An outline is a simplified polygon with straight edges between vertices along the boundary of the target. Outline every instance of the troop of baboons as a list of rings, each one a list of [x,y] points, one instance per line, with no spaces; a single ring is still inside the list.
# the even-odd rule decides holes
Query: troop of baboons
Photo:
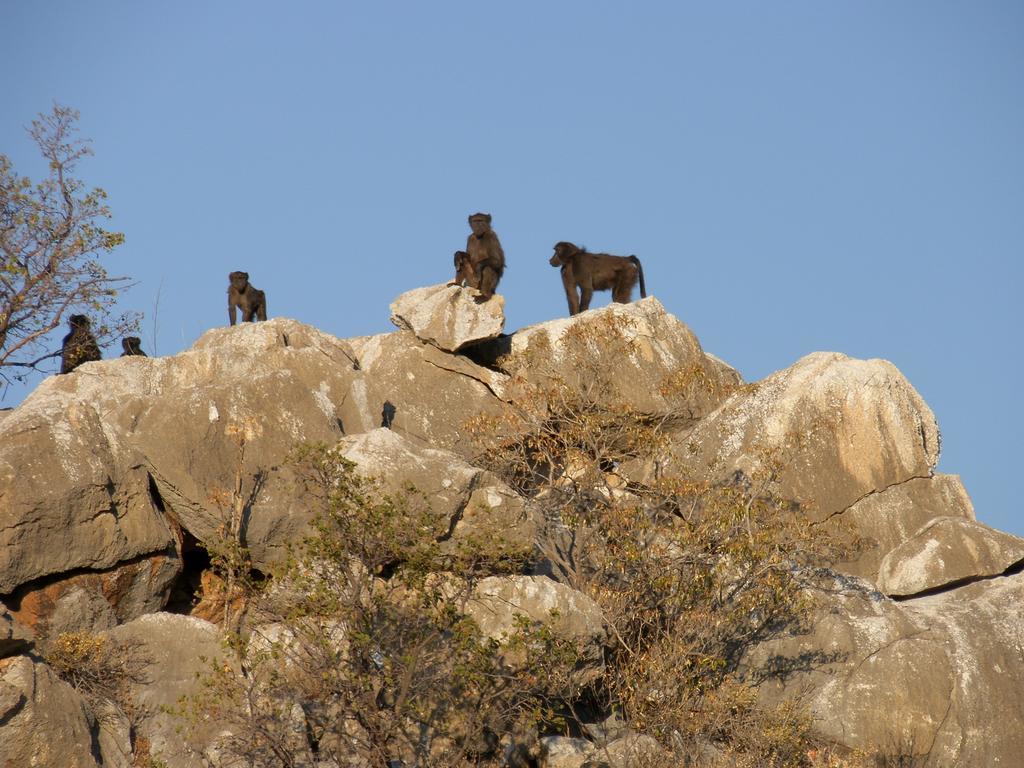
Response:
[[[618,256],[602,253],[592,253],[567,241],[560,241],[555,246],[549,264],[560,268],[570,316],[589,309],[593,291],[612,290],[612,302],[628,303],[638,281],[642,298],[647,296],[642,266],[636,255]],[[475,302],[484,303],[491,299],[504,273],[506,259],[498,237],[491,226],[492,214],[478,212],[467,217],[471,232],[467,238],[466,249],[454,252],[455,277],[449,285],[466,286],[480,290]],[[267,320],[267,304],[265,292],[250,285],[248,272],[231,271],[227,290],[229,323],[233,327],[237,322],[237,311],[241,309],[242,323]],[[70,331],[63,340],[61,354],[61,373],[69,373],[84,362],[101,359],[100,350],[87,316],[76,314],[69,317]],[[125,337],[122,341],[123,356],[145,356],[139,337]]]

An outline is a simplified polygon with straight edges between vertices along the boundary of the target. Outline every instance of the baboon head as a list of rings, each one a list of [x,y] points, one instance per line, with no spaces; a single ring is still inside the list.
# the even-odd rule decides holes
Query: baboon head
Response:
[[[558,267],[564,265],[582,250],[572,243],[565,241],[561,241],[554,246],[554,253],[549,262],[550,266]]]
[[[87,331],[91,329],[91,322],[86,315],[76,314],[69,317],[69,326],[72,331],[79,330],[85,330]]]
[[[239,291],[244,291],[248,285],[249,276],[247,272],[241,271],[234,271],[228,274],[231,287]]]
[[[138,337],[130,336],[122,339],[122,346],[124,355],[142,355],[141,344],[141,339]]]
[[[478,212],[469,216],[468,219],[472,232],[478,239],[491,230],[492,215]]]

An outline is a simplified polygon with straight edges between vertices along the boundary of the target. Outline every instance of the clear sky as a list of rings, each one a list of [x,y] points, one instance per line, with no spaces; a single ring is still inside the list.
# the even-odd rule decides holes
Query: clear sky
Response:
[[[465,244],[468,213],[491,211],[509,262],[503,282],[508,331],[567,313],[559,276],[546,262],[559,239],[643,259],[649,292],[695,331],[704,346],[754,381],[818,349],[891,360],[934,409],[944,436],[940,470],[962,475],[981,521],[1024,536],[1021,498],[1014,489],[1024,428],[1020,404],[1024,221],[1024,5],[1018,0],[799,2],[338,2],[6,0],[0,13],[0,146],[21,173],[37,178],[45,172],[23,127],[55,101],[77,108],[96,155],[80,167],[87,184],[105,188],[125,243],[108,262],[112,272],[136,278],[124,306],[144,312],[143,347],[167,355],[185,349],[208,328],[226,323],[226,274],[244,268],[268,295],[270,315],[295,317],[343,338],[389,331],[389,301],[404,291],[451,278],[451,253]],[[16,405],[26,393],[12,389],[0,405]]]

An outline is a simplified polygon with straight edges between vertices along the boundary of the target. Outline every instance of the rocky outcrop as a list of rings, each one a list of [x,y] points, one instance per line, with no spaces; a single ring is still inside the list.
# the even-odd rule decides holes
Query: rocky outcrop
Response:
[[[506,376],[477,364],[465,356],[449,354],[423,342],[407,331],[353,339],[352,344],[358,354],[364,376],[360,391],[362,401],[373,404],[376,411],[371,424],[365,428],[346,431],[351,433],[365,431],[369,428],[385,426],[410,439],[426,445],[454,450],[465,455],[472,452],[472,442],[464,431],[464,423],[470,415],[481,414],[497,415],[506,408],[503,401]]]
[[[578,682],[582,684],[593,680],[602,665],[602,651],[606,638],[603,617],[600,607],[592,600],[578,591],[543,576],[496,576],[483,579],[476,587],[473,598],[467,603],[467,613],[476,621],[484,635],[494,640],[513,635],[517,615],[549,626],[557,636],[577,644],[580,674]]]
[[[182,571],[181,559],[177,550],[172,549],[166,554],[154,555],[125,563],[103,571],[78,573],[60,578],[51,578],[23,585],[6,599],[15,617],[43,642],[64,632],[104,630],[146,614],[161,610],[166,605],[173,582]]]
[[[258,482],[265,488],[268,470],[282,463],[295,441],[337,441],[346,422],[361,431],[377,425],[354,393],[360,375],[350,346],[294,321],[277,320],[209,331],[191,350],[170,358],[127,358],[93,363],[72,375],[49,378],[3,421],[0,458],[0,594],[8,594],[21,584],[49,575],[77,570],[102,570],[143,557],[165,554],[176,546],[178,531],[182,526],[202,541],[216,537],[223,524],[235,475],[242,475],[247,495]],[[252,552],[262,562],[268,542],[262,537],[264,517],[275,514],[259,503],[262,496],[247,508]]]
[[[936,473],[932,477],[911,479],[889,487],[879,493],[871,493],[859,500],[835,518],[838,523],[850,526],[863,540],[851,560],[837,564],[838,568],[844,572],[857,575],[873,581],[877,578],[879,565],[887,553],[907,540],[923,526],[936,517],[953,516],[968,520],[975,520],[974,508],[959,476]]]
[[[442,542],[504,538],[526,547],[559,532],[497,477],[473,464],[476,447],[464,424],[470,415],[509,415],[519,388],[557,376],[582,385],[606,385],[625,394],[631,407],[673,428],[673,453],[657,466],[617,468],[633,481],[648,481],[666,466],[712,482],[776,476],[775,490],[821,524],[853,528],[866,545],[850,562],[835,563],[834,582],[814,594],[819,614],[806,634],[772,640],[749,655],[745,670],[769,701],[804,692],[822,736],[843,746],[925,757],[934,765],[1012,765],[1024,750],[1024,608],[1024,541],[979,525],[959,477],[934,473],[940,437],[929,407],[890,363],[818,352],[756,384],[744,385],[733,368],[703,351],[693,333],[652,298],[553,320],[501,337],[501,297],[477,305],[470,290],[438,285],[401,296],[393,307],[399,332],[342,341],[286,318],[214,330],[176,357],[98,361],[43,383],[20,407],[0,415],[0,615],[0,744],[19,766],[34,755],[61,755],[61,765],[129,766],[134,759],[131,727],[170,768],[200,766],[201,756],[185,749],[170,708],[196,685],[193,675],[220,651],[217,627],[197,618],[163,613],[170,594],[192,578],[186,561],[219,544],[234,521],[257,569],[268,568],[305,530],[311,513],[286,459],[296,442],[332,444],[395,493],[411,482],[432,508]],[[584,651],[583,675],[599,670],[606,632],[598,605],[550,577],[514,572],[485,576],[467,609],[490,638],[510,630],[517,614],[553,624]],[[137,722],[82,698],[31,653],[62,631],[98,630],[145,653],[147,669],[132,690]],[[544,760],[553,765],[638,763],[628,750],[651,743],[620,728],[613,734],[547,743]],[[595,344],[611,322],[626,330],[624,343]],[[197,742],[216,744],[216,723]]]
[[[774,477],[773,488],[781,497],[799,502],[815,520],[825,520],[846,512],[858,502],[916,479],[930,479],[939,455],[939,431],[931,410],[891,362],[880,360],[860,361],[835,353],[815,353],[757,383],[740,389],[704,420],[677,438],[671,461],[678,471],[714,482],[725,482],[739,472],[759,483]],[[860,514],[849,516],[855,532],[866,540],[886,539],[886,545],[900,539],[899,534],[879,533],[880,526],[871,524],[872,512],[862,509]],[[868,547],[868,556],[879,560],[878,543]],[[862,530],[857,525],[862,519],[868,522]]]
[[[215,626],[198,618],[155,612],[110,630],[106,635],[119,646],[132,649],[133,657],[141,662],[139,672],[131,682],[130,697],[133,704],[133,715],[137,737],[145,738],[149,752],[173,768],[198,768],[207,765],[195,745],[211,744],[223,727],[214,721],[197,721],[188,744],[183,737],[182,728],[186,723],[173,712],[180,706],[182,697],[199,693],[202,686],[198,676],[225,657],[220,633]]]
[[[930,477],[939,455],[939,432],[932,412],[893,364],[882,360],[858,361],[836,353],[815,353],[735,394],[684,438],[686,446],[695,446],[695,452],[678,446],[679,461],[705,476],[727,478],[739,469],[751,477],[778,466],[780,495],[806,504],[821,519],[847,509],[861,498],[915,478]]]

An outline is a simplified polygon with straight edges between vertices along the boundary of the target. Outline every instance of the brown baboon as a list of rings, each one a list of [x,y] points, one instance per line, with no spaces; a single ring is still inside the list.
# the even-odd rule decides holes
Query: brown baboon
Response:
[[[91,321],[84,315],[70,315],[69,322],[70,332],[63,338],[61,356],[62,360],[60,374],[69,373],[83,363],[102,359],[97,341],[91,331]]]
[[[139,337],[124,337],[122,341],[123,352],[121,357],[128,356],[147,356],[145,352],[141,349],[141,341]]]
[[[620,303],[630,303],[633,286],[639,281],[641,297],[646,298],[644,277],[640,260],[634,255],[626,257],[599,253],[590,253],[569,242],[561,241],[554,246],[554,253],[549,262],[552,266],[560,266],[563,283],[571,316],[587,310],[594,290],[612,290],[612,301]]]
[[[475,213],[467,218],[473,233],[468,236],[466,249],[473,270],[479,282],[478,285],[481,295],[475,299],[479,303],[485,302],[492,297],[505,268],[505,257],[497,235],[491,228],[491,214]]]
[[[480,284],[479,276],[474,269],[469,254],[465,251],[456,251],[454,254],[454,265],[456,268],[456,273],[453,281],[448,285],[456,285],[460,286],[465,285],[474,288],[479,288]]]
[[[267,319],[266,308],[266,297],[263,291],[251,286],[248,273],[243,271],[234,271],[229,274],[228,303],[229,321],[232,326],[236,324],[236,307],[241,309],[243,322]]]

